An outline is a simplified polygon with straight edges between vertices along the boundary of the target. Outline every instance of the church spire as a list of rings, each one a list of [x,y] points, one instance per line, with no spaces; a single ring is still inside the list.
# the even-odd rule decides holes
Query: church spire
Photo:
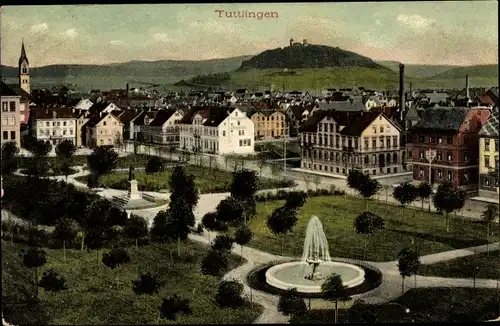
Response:
[[[24,43],[24,39],[22,40],[21,55],[19,59],[19,65],[20,65],[24,62],[26,62],[28,65],[29,63],[26,53]]]

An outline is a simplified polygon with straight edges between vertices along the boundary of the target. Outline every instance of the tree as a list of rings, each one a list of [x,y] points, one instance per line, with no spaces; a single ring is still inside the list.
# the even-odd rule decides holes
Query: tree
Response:
[[[35,274],[35,280],[34,284],[36,284],[37,292],[37,298],[39,295],[38,287],[39,271],[39,267],[43,266],[47,261],[46,256],[46,252],[39,248],[29,248],[26,250],[21,250],[21,254],[24,265],[29,268],[35,268],[36,273]]]
[[[218,291],[215,297],[215,300],[220,307],[224,308],[228,307],[232,308],[236,308],[242,306],[244,302],[242,295],[244,287],[243,284],[235,280],[229,281],[220,281]]]
[[[282,313],[286,316],[292,316],[299,315],[307,311],[307,307],[305,302],[303,298],[299,297],[297,293],[298,293],[296,288],[293,288],[280,295],[278,303],[277,310]]]
[[[39,283],[39,286],[43,288],[46,291],[53,292],[57,292],[68,289],[65,283],[65,278],[61,276],[62,277],[58,277],[58,274],[53,269],[49,269],[49,270],[44,272],[42,277]]]
[[[341,276],[338,274],[331,274],[321,286],[321,292],[325,300],[331,301],[335,302],[335,323],[339,322],[338,321],[338,301],[348,301],[350,298],[347,292],[347,287],[343,283]]]
[[[228,266],[228,259],[227,255],[218,251],[211,249],[207,253],[202,260],[201,265],[201,271],[203,275],[221,276],[223,271],[227,270]]]
[[[368,211],[364,211],[364,212],[357,216],[354,221],[354,227],[357,233],[365,236],[365,239],[363,259],[367,258],[366,257],[366,252],[368,241],[368,237],[373,234],[378,230],[384,228],[384,222],[383,218],[373,213]]]
[[[48,154],[52,149],[52,145],[50,143],[39,140],[35,140],[30,146],[30,150],[32,154],[28,161],[29,164],[27,170],[27,174],[36,178],[44,177],[47,173],[49,171]]]
[[[403,209],[403,215],[404,213],[404,207],[412,202],[417,198],[418,194],[418,188],[411,184],[407,182],[406,182],[399,185],[395,188],[393,192],[393,196],[401,205]]]
[[[150,295],[157,294],[160,288],[163,284],[158,280],[156,276],[149,273],[140,273],[138,279],[132,281],[133,286],[132,289],[136,295],[146,294]]]
[[[136,240],[135,241],[136,250],[138,247],[138,239],[148,236],[148,227],[147,223],[145,219],[135,214],[131,214],[130,218],[125,222],[124,231],[125,234],[128,238]]]
[[[167,222],[169,215],[167,211],[163,210],[164,211],[159,211],[154,218],[152,227],[150,231],[153,240],[161,242],[165,242],[169,239],[167,237],[169,233]]]
[[[236,230],[234,237],[234,241],[241,247],[241,253],[243,253],[243,246],[247,245],[251,240],[253,238],[253,234],[250,228],[244,225],[242,226]]]
[[[349,187],[357,191],[365,200],[365,210],[367,207],[369,197],[370,198],[378,192],[381,188],[380,183],[376,180],[372,180],[370,176],[357,169],[353,169],[349,171],[347,179],[347,183]]]
[[[81,229],[80,225],[74,220],[66,217],[63,217],[56,222],[55,228],[52,234],[54,238],[62,242],[63,248],[63,255],[64,263],[66,260],[66,244],[72,244],[75,242],[78,233]]]
[[[212,244],[212,249],[219,252],[226,254],[230,253],[231,250],[233,246],[234,240],[233,238],[227,235],[222,234],[218,234],[215,238]]]
[[[376,315],[373,310],[373,306],[365,303],[361,300],[357,299],[348,311],[348,319],[350,323],[363,323],[361,322],[370,323],[376,323]]]
[[[231,191],[231,196],[242,203],[245,210],[245,223],[247,216],[255,216],[255,195],[259,187],[259,181],[255,171],[252,171],[243,169],[234,173],[230,193]]]
[[[291,191],[287,193],[285,206],[293,209],[297,209],[300,208],[306,203],[307,199],[307,193],[306,193],[302,191]]]
[[[439,210],[445,212],[446,222],[446,232],[449,232],[449,214],[452,212],[462,208],[465,202],[466,196],[465,192],[455,187],[449,182],[444,182],[439,185],[436,193],[433,198],[434,206]]]
[[[489,238],[491,226],[492,223],[498,218],[499,214],[499,209],[498,204],[497,204],[491,203],[493,204],[489,204],[486,208],[485,211],[482,212],[481,216],[486,227],[487,248],[487,252],[489,252]]]
[[[357,191],[360,189],[362,184],[366,182],[367,178],[367,175],[360,170],[358,169],[351,169],[348,174],[347,179],[347,183],[348,187]]]
[[[412,250],[408,248],[403,248],[398,254],[398,267],[400,274],[402,277],[402,294],[404,294],[405,287],[404,286],[405,278],[415,274],[415,283],[416,281],[416,276],[421,263],[420,262],[419,257],[417,252]]]
[[[371,180],[373,179],[369,178],[368,181],[362,184],[359,190],[360,193],[363,197],[365,201],[365,210],[367,207],[368,203],[368,199],[369,199],[374,195],[378,193],[381,188],[381,187],[380,183],[376,180]]]
[[[15,172],[18,168],[18,164],[17,157],[20,151],[15,142],[7,142],[2,144],[1,151],[1,162],[2,160],[1,169],[1,175],[6,176],[10,175]]]
[[[107,224],[111,226],[116,225],[124,226],[126,223],[128,219],[126,211],[119,208],[115,206],[109,206],[107,214]]]
[[[282,254],[284,247],[284,237],[288,232],[292,231],[298,219],[296,215],[296,210],[285,206],[278,208],[274,210],[272,214],[268,216],[267,221],[267,225],[273,234],[277,236],[281,236],[281,248]]]
[[[163,300],[162,304],[159,308],[161,318],[165,318],[171,320],[176,320],[177,314],[181,313],[185,315],[189,315],[193,313],[189,305],[190,304],[189,299],[181,299],[176,293],[175,295]]]
[[[151,174],[160,172],[164,172],[166,169],[166,165],[167,163],[165,159],[158,156],[150,156],[146,164],[145,171],[147,174]]]
[[[432,194],[432,188],[428,183],[424,182],[421,182],[417,188],[417,192],[418,196],[421,200],[422,208],[423,211],[424,209],[424,201],[425,199],[429,199]],[[429,213],[430,211],[430,201],[429,203]]]
[[[58,158],[65,159],[72,159],[73,156],[76,151],[76,147],[72,141],[68,140],[64,140],[58,144],[57,145],[55,149],[56,154]]]
[[[92,172],[99,176],[105,175],[112,172],[117,167],[118,161],[118,154],[113,150],[109,148],[99,146],[99,147],[94,148],[92,154],[87,157],[88,165]]]
[[[216,209],[217,213],[217,220],[218,220],[224,223],[237,224],[244,219],[244,209],[240,201],[235,198],[231,196],[224,199],[218,204]]]
[[[102,260],[103,264],[112,269],[113,269],[119,266],[130,262],[130,257],[127,251],[126,250],[121,248],[117,249],[115,249],[117,248],[113,249],[109,252],[104,254]]]

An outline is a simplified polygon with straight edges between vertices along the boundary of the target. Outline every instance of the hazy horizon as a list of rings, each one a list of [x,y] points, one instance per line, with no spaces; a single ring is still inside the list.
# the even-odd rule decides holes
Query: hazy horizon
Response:
[[[244,4],[168,4],[33,6],[7,6],[1,8],[1,64],[16,67],[23,37],[31,67],[54,65],[91,64],[99,65],[137,61],[184,60],[196,61],[254,55],[267,50],[288,46],[290,37],[300,42],[306,38],[309,43],[337,47],[363,55],[377,61],[395,61],[407,64],[463,66],[498,64],[498,5],[496,1],[435,1],[429,2],[330,3]],[[232,17],[226,17],[226,12],[230,12]]]

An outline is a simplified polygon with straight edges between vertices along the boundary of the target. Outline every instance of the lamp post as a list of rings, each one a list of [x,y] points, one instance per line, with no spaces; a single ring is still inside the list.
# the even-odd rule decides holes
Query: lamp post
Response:
[[[430,149],[426,151],[425,156],[429,163],[429,184],[432,188],[432,180],[431,176],[432,176],[431,170],[432,162],[435,158],[436,156],[436,150],[432,149]]]
[[[477,287],[476,286],[476,276],[478,269],[479,271],[479,266],[475,266],[473,273],[473,288]]]

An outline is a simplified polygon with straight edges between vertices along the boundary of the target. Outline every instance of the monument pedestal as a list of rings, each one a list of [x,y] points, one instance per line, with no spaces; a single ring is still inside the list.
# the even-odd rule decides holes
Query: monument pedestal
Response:
[[[138,187],[137,180],[129,180],[130,187],[128,192],[126,195],[118,196],[113,196],[112,203],[117,207],[126,211],[129,218],[130,218],[130,211],[136,209],[143,209],[155,207],[156,205],[154,196],[149,195],[138,192]]]
[[[128,197],[130,200],[141,199],[141,196],[138,190],[138,187],[137,180],[131,180],[130,182],[129,180],[130,186],[130,188],[128,193]]]

